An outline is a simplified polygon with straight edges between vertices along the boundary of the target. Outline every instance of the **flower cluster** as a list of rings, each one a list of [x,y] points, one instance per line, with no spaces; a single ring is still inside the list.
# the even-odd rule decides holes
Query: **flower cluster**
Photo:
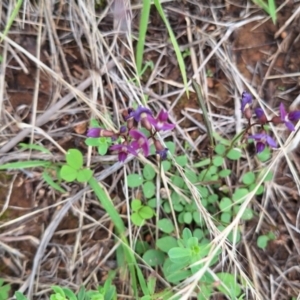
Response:
[[[118,157],[119,161],[124,162],[128,155],[131,154],[137,156],[139,150],[142,150],[144,155],[148,157],[150,150],[150,139],[152,139],[156,152],[162,160],[166,159],[168,149],[164,147],[156,137],[156,133],[160,131],[166,131],[174,129],[175,125],[168,122],[168,112],[162,109],[155,118],[151,110],[140,105],[136,110],[130,108],[122,112],[123,119],[127,124],[121,127],[118,133],[101,128],[90,128],[87,133],[87,136],[95,138],[102,137],[109,137],[115,140],[121,140],[121,142],[110,147],[109,149],[118,153]],[[144,133],[139,130],[139,125],[144,128],[149,132],[149,139]]]
[[[288,112],[285,109],[283,104],[281,103],[279,107],[279,116],[277,115],[273,116],[272,119],[268,120],[262,108],[258,107],[254,110],[257,121],[256,123],[251,124],[252,112],[252,107],[251,107],[253,100],[252,95],[249,93],[244,91],[242,94],[241,105],[241,109],[244,116],[247,119],[249,123],[248,127],[245,132],[253,126],[259,124],[260,128],[259,132],[253,135],[248,136],[249,139],[253,139],[256,143],[256,149],[257,153],[262,152],[266,146],[273,148],[277,148],[277,144],[275,140],[271,136],[267,134],[264,125],[271,123],[275,125],[282,124],[286,126],[288,130],[293,131],[295,130],[294,122],[297,122],[300,118],[300,111],[296,111]]]

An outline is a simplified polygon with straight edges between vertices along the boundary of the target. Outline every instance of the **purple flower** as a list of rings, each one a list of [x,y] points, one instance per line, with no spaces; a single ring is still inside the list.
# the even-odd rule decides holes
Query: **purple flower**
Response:
[[[260,134],[251,135],[247,138],[252,139],[254,139],[256,142],[256,152],[259,153],[263,151],[265,149],[266,145],[270,146],[272,148],[277,148],[277,144],[275,140],[271,137],[265,133],[258,133]]]
[[[154,128],[158,131],[162,130],[165,131],[174,129],[175,125],[167,122],[168,118],[168,112],[164,110],[161,110],[156,118],[157,119],[151,118],[149,118],[149,121]]]
[[[248,109],[249,107],[252,103],[252,101],[253,99],[251,94],[245,91],[242,94],[241,105],[241,109],[243,113],[247,107]]]
[[[293,123],[292,122],[298,121],[300,118],[300,111],[294,111],[287,113],[285,109],[283,104],[281,103],[279,107],[280,113],[280,118],[281,120],[286,126],[290,131],[294,131],[295,129],[295,127]]]
[[[130,145],[124,144],[116,144],[118,145],[114,145],[109,148],[112,151],[117,151],[118,153],[118,159],[120,162],[124,162],[127,157],[129,153],[135,156],[137,156],[138,155],[134,148]]]
[[[258,119],[260,124],[265,124],[267,123],[267,119],[263,110],[261,110],[263,109],[259,107],[255,109],[255,114],[257,118]]]
[[[149,115],[152,116],[152,114],[151,110],[147,108],[142,106],[137,106],[139,107],[135,110],[130,111],[129,115],[125,118],[127,118],[126,120],[130,118],[134,118],[135,121],[138,122],[142,119],[141,118],[145,117],[145,115]]]
[[[168,148],[165,148],[161,150],[157,150],[156,153],[157,154],[159,155],[161,160],[166,160],[167,158],[167,156]]]
[[[131,143],[132,148],[136,151],[139,149],[142,149],[144,153],[145,157],[149,155],[150,148],[149,144],[148,139],[143,133],[137,130],[132,129],[132,130],[129,131],[129,135],[134,139]]]
[[[115,135],[113,131],[108,130],[101,128],[90,128],[89,130],[88,128],[87,137],[97,138],[100,137],[113,137]]]

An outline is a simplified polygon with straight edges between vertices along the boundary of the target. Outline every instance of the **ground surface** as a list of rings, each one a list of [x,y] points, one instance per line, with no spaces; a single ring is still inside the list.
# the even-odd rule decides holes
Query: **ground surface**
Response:
[[[54,155],[42,154],[43,158],[56,161],[64,159],[61,150],[76,147],[87,154],[84,139],[90,116],[101,117],[111,112],[113,122],[118,123],[117,113],[131,104],[143,93],[149,96],[149,106],[170,108],[171,119],[178,124],[173,137],[178,143],[198,141],[203,135],[203,142],[196,144],[190,157],[207,155],[207,140],[204,132],[196,124],[202,120],[194,93],[188,99],[185,94],[175,55],[164,24],[153,6],[150,17],[144,59],[154,63],[155,69],[144,72],[140,89],[128,80],[132,75],[132,50],[125,35],[117,32],[115,25],[117,17],[113,3],[91,6],[80,1],[72,3],[49,1],[40,6],[26,0],[27,5],[18,15],[6,39],[1,42],[2,61],[0,109],[0,163],[29,159],[29,152],[18,150],[17,143],[31,140],[48,148]],[[188,78],[196,77],[202,83],[211,112],[216,115],[214,129],[230,138],[244,124],[235,118],[241,93],[245,88],[269,108],[277,108],[280,102],[295,109],[299,108],[299,68],[300,64],[299,3],[295,1],[278,1],[278,20],[275,26],[264,12],[249,1],[192,1],[165,1],[164,8],[182,51],[187,54],[185,61]],[[35,299],[45,299],[45,293],[52,284],[64,284],[75,290],[83,283],[90,288],[105,280],[107,271],[116,267],[110,221],[91,194],[79,194],[83,187],[79,184],[65,185],[68,195],[61,195],[43,183],[39,170],[0,172],[0,276],[12,284],[14,289],[28,290],[31,272],[35,268],[37,285],[33,291]],[[299,185],[298,179],[299,165],[297,138],[295,149],[287,154],[289,163],[285,157],[275,163],[276,178],[269,184],[265,198],[253,200],[258,213],[255,219],[245,224],[245,234],[240,248],[241,262],[262,299],[290,299],[300,294]],[[99,165],[95,171],[103,175],[103,182],[125,217],[126,211],[121,183],[123,174],[114,155]],[[138,23],[141,7],[133,2],[131,14],[133,49],[138,35]],[[276,231],[276,239],[270,242],[264,251],[256,246],[257,235]],[[1,1],[1,32],[6,24],[10,9],[10,1]],[[57,214],[71,200],[73,204],[59,223],[55,223]],[[116,282],[120,294],[126,294],[126,279],[120,277]],[[53,105],[70,93],[75,94],[61,107],[53,109]],[[41,129],[31,136],[31,130],[22,135],[29,123]],[[42,244],[45,251],[41,251],[41,260],[34,262],[38,248]],[[255,169],[260,164],[253,158],[246,166]],[[116,172],[110,172],[109,165],[116,165]],[[33,152],[31,158],[40,158],[41,154]],[[45,231],[49,236],[49,240],[45,239]],[[50,115],[42,115],[48,110]]]

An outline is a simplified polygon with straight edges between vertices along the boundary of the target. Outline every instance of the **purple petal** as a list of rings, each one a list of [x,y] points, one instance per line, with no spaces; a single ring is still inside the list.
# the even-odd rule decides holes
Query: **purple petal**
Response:
[[[260,133],[258,134],[248,136],[249,139],[254,139],[254,140],[258,141],[265,137],[265,134]]]
[[[163,122],[167,121],[168,117],[168,112],[164,110],[161,110],[158,115],[157,118],[158,121]]]
[[[161,160],[163,160],[167,159],[167,156],[168,148],[164,148],[166,149],[159,150],[155,152],[160,156]]]
[[[140,150],[139,149],[139,145],[138,142],[134,141],[128,146],[128,152],[129,152],[135,156],[137,156],[138,155],[136,151]]]
[[[118,156],[118,160],[121,162],[124,162],[126,159],[128,154],[124,152],[119,152]]]
[[[266,141],[269,146],[273,148],[277,148],[277,144],[275,140],[271,137],[268,135],[266,135]]]
[[[100,137],[100,134],[102,129],[100,128],[90,128],[89,130],[88,128],[87,137],[91,137],[95,138]]]
[[[151,110],[147,108],[142,106],[138,106],[138,107],[133,113],[132,111],[132,115],[137,123],[138,122],[139,122],[141,118],[141,115],[144,114],[152,115],[152,111]]]
[[[121,150],[124,145],[118,144],[114,145],[113,145],[109,147],[109,150],[113,151],[117,151]]]
[[[173,130],[175,127],[175,125],[170,123],[165,123],[161,126],[160,130],[166,131],[171,130]]]
[[[135,139],[138,140],[141,138],[145,140],[147,140],[147,137],[141,132],[137,130],[133,129],[129,131],[129,135]]]
[[[295,131],[295,127],[291,122],[287,121],[285,121],[285,124],[287,128],[291,131]]]
[[[265,115],[263,110],[261,110],[263,109],[259,107],[255,109],[255,114],[258,119],[259,119]]]
[[[249,93],[245,91],[242,94],[241,107],[242,113],[245,109],[247,105],[248,107],[252,102],[252,95]]]
[[[285,109],[283,103],[280,103],[279,109],[280,111],[280,117],[282,121],[286,121],[285,120],[287,114]]]
[[[293,121],[298,121],[300,118],[300,111],[293,111],[288,114],[288,118],[289,120],[295,122]]]
[[[265,144],[261,142],[257,142],[256,147],[256,152],[258,153],[262,152],[265,148]]]
[[[148,156],[150,151],[150,147],[148,141],[146,142],[141,145],[141,147],[144,153],[145,157],[147,157]]]

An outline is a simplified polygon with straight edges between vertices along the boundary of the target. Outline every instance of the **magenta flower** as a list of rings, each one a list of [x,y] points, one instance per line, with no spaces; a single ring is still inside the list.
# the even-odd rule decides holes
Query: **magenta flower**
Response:
[[[277,148],[277,144],[275,140],[271,137],[265,133],[261,133],[257,134],[251,135],[247,138],[252,139],[254,139],[256,142],[256,152],[259,153],[263,151],[265,149],[266,145],[270,146],[272,148]]]
[[[145,157],[149,155],[150,148],[149,144],[148,139],[143,133],[137,130],[132,129],[132,130],[129,131],[129,135],[134,139],[131,143],[132,148],[136,151],[139,149],[142,149],[144,153]]]
[[[161,160],[166,160],[167,158],[167,156],[168,148],[165,148],[161,150],[157,150],[156,153],[157,154],[159,155]]]
[[[151,124],[156,130],[157,131],[161,131],[161,130],[165,131],[174,129],[175,125],[167,122],[168,118],[168,112],[164,110],[161,110],[158,115],[155,119],[153,118],[149,118],[149,121]]]
[[[260,124],[265,124],[267,123],[267,119],[263,110],[261,110],[263,109],[259,107],[255,109],[255,114]]]
[[[139,107],[135,110],[131,110],[126,118],[126,120],[130,118],[134,118],[135,121],[138,122],[142,119],[141,118],[145,117],[145,115],[149,115],[152,116],[152,114],[151,110],[147,108],[142,106],[137,106]]]
[[[241,106],[241,111],[244,112],[246,108],[248,108],[252,103],[252,101],[253,99],[251,94],[245,91],[242,93]]]
[[[108,130],[101,128],[90,128],[89,130],[88,128],[87,137],[97,138],[100,137],[113,137],[115,135],[113,131]]]
[[[129,153],[135,156],[137,156],[138,155],[134,148],[130,145],[124,144],[116,144],[118,145],[114,145],[109,148],[112,151],[117,151],[118,153],[118,159],[120,162],[124,162],[126,159]]]
[[[295,129],[295,127],[293,123],[292,122],[298,121],[300,118],[300,111],[294,111],[287,113],[285,109],[283,104],[281,103],[279,107],[280,113],[280,118],[281,120],[286,126],[290,131],[294,131]]]

